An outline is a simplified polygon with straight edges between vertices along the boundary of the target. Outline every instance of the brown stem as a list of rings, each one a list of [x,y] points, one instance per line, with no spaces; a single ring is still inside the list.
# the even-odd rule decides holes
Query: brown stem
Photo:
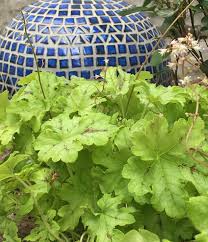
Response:
[[[208,43],[206,39],[207,38],[203,38],[204,41],[207,47],[208,47]]]
[[[12,153],[12,150],[10,149],[6,149],[0,156],[0,162],[1,162],[6,158]]]
[[[23,16],[23,21],[24,25],[25,33],[26,36],[30,47],[31,47],[33,55],[35,60],[37,71],[38,76],[38,80],[41,90],[42,94],[44,99],[46,100],[46,97],[43,87],[40,74],[40,70],[37,57],[35,51],[35,49],[31,40],[30,41],[30,37],[27,30],[27,25],[26,20],[24,16],[24,14],[21,10],[22,18]],[[49,111],[49,115],[52,120],[52,116],[50,110]]]
[[[191,23],[193,31],[193,36],[194,34],[195,39],[197,39],[197,35],[195,26],[194,19],[193,10],[192,12],[191,8],[189,8],[190,17],[191,19]],[[190,0],[188,0],[188,3],[190,3]]]
[[[207,168],[208,168],[208,163],[204,161],[196,159],[193,155],[193,153],[192,155],[189,151],[189,153],[191,157],[195,162],[200,164],[201,165]]]
[[[30,37],[27,30],[27,24],[23,11],[21,11],[22,16],[24,25],[25,33],[27,39],[30,47],[31,47],[33,55],[35,60],[37,71],[39,84],[41,89],[42,94],[44,98],[45,100],[46,98],[46,97],[43,87],[41,80],[40,73],[39,64],[38,66],[38,61],[35,51],[35,49],[31,40],[30,41]]]
[[[190,137],[195,124],[199,114],[199,97],[197,94],[196,101],[196,107],[195,112],[194,114],[192,123],[188,131],[186,138],[186,146],[188,150],[188,141]]]
[[[175,76],[175,84],[177,87],[179,83],[178,78],[178,64],[179,58],[177,58],[176,63],[176,69],[174,74]]]
[[[192,150],[207,158],[208,158],[208,153],[205,152],[199,149],[192,148]]]

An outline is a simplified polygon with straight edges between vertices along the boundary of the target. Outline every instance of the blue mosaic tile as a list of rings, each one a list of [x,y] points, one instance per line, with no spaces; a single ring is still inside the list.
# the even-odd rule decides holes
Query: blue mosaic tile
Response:
[[[104,45],[99,45],[97,46],[96,47],[96,55],[100,55],[105,54],[105,49]],[[109,47],[109,46],[108,45],[108,47]]]
[[[38,65],[41,70],[46,70],[54,72],[59,76],[65,76],[67,79],[74,75],[80,76],[88,79],[92,79],[99,74],[105,65],[114,66],[119,65],[131,73],[135,73],[144,62],[146,54],[152,51],[157,42],[158,37],[160,33],[143,13],[138,12],[127,16],[120,16],[119,12],[128,8],[130,5],[121,0],[40,0],[24,8],[25,16],[27,24],[26,26],[36,54],[38,59]],[[28,75],[37,68],[33,55],[33,49],[28,45],[28,41],[24,34],[24,28],[22,16],[20,14],[9,23],[4,35],[0,39],[0,91],[7,89],[12,93],[17,89],[17,80],[23,76]],[[147,64],[145,68],[153,72],[156,70]],[[163,40],[157,48],[163,48],[165,44]],[[166,63],[163,63],[159,68],[161,69]]]
[[[24,69],[19,67],[17,67],[17,75],[21,77],[25,76],[24,75]]]
[[[68,59],[63,59],[65,60],[60,60],[60,69],[65,69],[69,68],[69,63]]]
[[[119,44],[118,46],[119,54],[123,54],[127,53],[127,46],[124,44]]]
[[[56,75],[60,77],[66,77],[66,72],[62,71],[58,71],[60,72],[56,72]]]
[[[102,10],[97,10],[95,11],[96,15],[100,16],[105,15],[105,12]]]
[[[127,63],[126,57],[119,57],[118,60],[118,64],[123,67],[124,67],[128,64]]]
[[[9,56],[10,58],[11,53],[5,53],[4,57],[4,61],[7,62],[9,61]],[[3,52],[2,54],[2,58],[0,58],[2,61],[3,59]]]
[[[72,68],[82,67],[81,66],[81,59],[79,58],[75,59],[72,59]]]
[[[10,66],[9,71],[10,76],[11,75],[15,75],[16,74],[16,70],[15,66]]]
[[[33,67],[34,65],[34,58],[30,57],[31,58],[27,58],[26,61],[26,66],[29,67]]]
[[[87,67],[93,67],[94,65],[94,61],[93,57],[86,57],[88,58],[84,58],[84,66]]]
[[[48,48],[47,51],[47,56],[55,56],[55,49],[53,48]]]
[[[131,56],[133,57],[129,57],[129,59],[131,66],[138,65],[138,57],[136,56]]]
[[[81,77],[88,79],[90,79],[91,75],[90,71],[81,71]]]
[[[37,47],[36,50],[36,55],[44,55],[45,48],[43,47]]]
[[[99,68],[98,70],[94,70],[93,73],[94,77],[99,76],[101,72],[101,70]]]
[[[69,73],[69,77],[74,76],[78,76],[78,72],[76,71],[70,71]]]
[[[79,24],[86,24],[87,22],[86,23],[86,19],[87,18],[81,17],[76,19],[78,25]]]
[[[7,50],[10,49],[11,42],[7,42],[6,48]]]
[[[31,54],[32,55],[33,54],[33,50],[32,47],[27,47],[27,51],[26,52],[27,54]]]
[[[66,48],[58,48],[58,56],[62,57],[63,56],[67,56],[68,54],[68,49]]]
[[[71,12],[71,16],[81,16],[81,12],[78,10],[72,10]]]
[[[107,47],[108,53],[109,55],[116,54],[117,53],[116,46],[114,45],[108,45]]]
[[[97,66],[105,66],[106,65],[105,62],[105,57],[97,57]]]
[[[57,59],[49,59],[48,62],[48,66],[49,68],[53,68],[56,69],[57,67]]]
[[[86,46],[82,49],[84,49],[83,54],[86,55],[93,55],[93,50],[92,46]]]
[[[129,45],[129,52],[132,54],[137,54],[138,50],[137,51],[137,46],[135,45]]]
[[[9,65],[7,64],[3,64],[3,73],[7,73],[8,71],[8,69]]]
[[[108,65],[111,66],[116,66],[117,65],[117,61],[116,57],[109,57],[108,60]]]
[[[99,24],[99,22],[97,17],[91,17],[89,18],[90,24]]]
[[[17,43],[13,43],[11,49],[11,51],[16,51],[17,45]]]
[[[34,70],[26,69],[25,74],[26,76],[32,73],[33,71]],[[16,78],[13,79],[16,80]],[[15,82],[14,82],[15,84],[17,83]]]
[[[71,55],[74,56],[79,55],[80,54],[80,50],[79,47],[73,47],[69,50],[71,51]]]
[[[17,55],[13,54],[12,53],[10,60],[10,62],[15,64],[17,60]]]

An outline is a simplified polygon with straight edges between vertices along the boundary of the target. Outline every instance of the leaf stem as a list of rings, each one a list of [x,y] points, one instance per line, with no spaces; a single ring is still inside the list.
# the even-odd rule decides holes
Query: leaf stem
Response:
[[[73,173],[72,168],[71,170],[70,164],[66,164],[67,170],[71,178],[74,176]]]
[[[39,84],[41,89],[42,94],[44,98],[45,100],[46,98],[46,97],[43,87],[41,80],[40,74],[40,70],[37,57],[35,51],[35,49],[31,40],[30,41],[30,37],[29,34],[27,30],[27,24],[23,11],[21,11],[22,16],[23,20],[24,28],[26,37],[28,41],[30,47],[31,47],[35,61],[37,70]]]
[[[189,8],[190,17],[191,21],[192,28],[193,30],[193,34],[195,38],[195,40],[199,39],[197,38],[197,34],[195,26],[194,16],[193,12],[191,8]],[[202,62],[204,62],[202,53],[203,52],[199,51],[200,59],[201,57]],[[190,0],[188,0],[188,3],[190,3]]]
[[[208,163],[206,162],[195,158],[189,150],[189,154],[190,154],[192,159],[197,163],[203,166],[203,167],[208,168]]]
[[[69,239],[63,234],[65,233],[60,233],[64,240],[67,242],[71,241],[71,239]]]
[[[122,95],[119,101],[120,101],[121,114],[122,112],[122,117],[125,118],[125,112],[123,102],[123,98]]]
[[[146,103],[148,104],[145,104],[143,111],[141,115],[140,119],[143,119],[144,118],[150,103]]]
[[[175,73],[175,85],[178,86],[179,84],[178,77],[178,73],[179,65],[178,67],[179,63],[179,58],[177,58],[176,61],[176,67],[174,75]]]
[[[208,154],[204,153],[204,152],[194,148],[189,148],[188,146],[188,142],[191,135],[193,129],[195,125],[197,119],[199,115],[199,101],[200,99],[198,95],[197,94],[196,101],[196,105],[195,112],[193,116],[193,120],[191,125],[188,131],[186,138],[186,148],[188,152],[191,156],[191,157],[193,160],[201,165],[202,165],[207,168],[208,168],[208,163],[204,161],[199,160],[197,159],[193,156],[191,151],[197,152],[202,156],[207,156],[208,158]]]
[[[196,101],[196,107],[192,123],[190,127],[186,136],[186,146],[188,149],[188,142],[190,137],[195,124],[197,119],[199,115],[199,97],[197,94]]]
[[[80,242],[84,242],[84,239],[87,234],[88,236],[88,233],[89,232],[85,231],[80,238]]]
[[[194,15],[192,9],[189,8],[189,10],[191,22],[192,27],[194,36],[197,41],[197,35],[194,21]],[[188,0],[188,3],[190,3],[190,0]]]
[[[131,89],[127,102],[127,104],[125,110],[125,117],[127,115],[128,111],[128,109],[131,99],[132,96],[135,88],[135,84],[134,84]]]

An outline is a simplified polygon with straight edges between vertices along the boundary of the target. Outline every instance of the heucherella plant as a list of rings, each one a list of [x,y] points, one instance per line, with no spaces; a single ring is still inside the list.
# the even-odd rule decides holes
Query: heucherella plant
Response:
[[[172,83],[177,85],[181,84],[183,85],[190,84],[190,82],[201,83],[207,85],[208,71],[207,47],[208,47],[207,39],[208,21],[208,0],[144,0],[142,6],[134,6],[118,13],[123,16],[140,11],[144,12],[149,16],[156,17],[160,19],[159,23],[162,34],[158,41],[158,47],[161,40],[165,37],[169,38],[168,42],[170,43],[168,49],[163,49],[159,51],[155,48],[152,52],[151,59],[151,65],[161,74],[161,70],[159,68],[160,65],[167,57],[170,53],[172,58],[169,64],[170,69],[173,70],[173,78]],[[167,72],[166,67],[162,71]]]
[[[195,84],[183,87],[175,86],[164,87],[149,83],[152,76],[149,72],[142,72],[138,75],[127,74],[119,67],[109,67],[101,74],[103,81],[91,81],[76,77],[70,81],[45,72],[40,73],[41,86],[38,74],[34,73],[20,80],[21,89],[9,100],[7,92],[0,94],[0,232],[2,241],[31,241],[48,242],[52,241],[109,242],[158,242],[207,241],[208,213],[208,201],[207,197],[208,185],[208,153],[207,130],[208,125],[207,112],[208,92],[206,87]]]
[[[185,37],[181,37],[177,39],[172,40],[170,44],[166,48],[162,49],[158,49],[161,56],[165,56],[169,55],[170,59],[168,66],[173,72],[174,74],[174,78],[175,82],[177,85],[179,84],[183,85],[190,84],[190,82],[194,82],[199,81],[197,82],[205,81],[207,78],[205,74],[206,72],[207,71],[203,72],[204,66],[202,59],[200,56],[200,52],[203,48],[200,45],[198,41],[194,39],[193,35],[189,32]]]

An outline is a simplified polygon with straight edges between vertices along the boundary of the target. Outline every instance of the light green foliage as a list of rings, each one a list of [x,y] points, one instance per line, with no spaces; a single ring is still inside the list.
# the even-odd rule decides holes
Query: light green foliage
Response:
[[[165,210],[170,217],[184,217],[186,212],[186,202],[189,196],[183,182],[192,181],[194,185],[200,181],[195,181],[195,174],[191,174],[190,170],[185,167],[183,169],[184,176],[182,176],[181,167],[185,163],[184,158],[186,150],[186,146],[192,145],[193,148],[204,140],[204,137],[201,138],[202,134],[201,125],[198,125],[198,121],[196,122],[195,129],[197,129],[197,134],[196,134],[194,129],[187,145],[183,143],[188,131],[189,122],[181,119],[174,123],[174,126],[169,129],[167,121],[163,116],[153,115],[154,116],[138,121],[132,128],[132,132],[131,136],[132,140],[132,153],[140,158],[133,157],[129,159],[128,164],[124,166],[123,174],[124,178],[130,179],[129,187],[129,191],[133,193],[136,200],[141,203],[146,202],[145,198],[149,193],[152,194],[151,198],[151,202],[156,209],[160,211]],[[199,179],[204,179],[203,184],[207,187],[208,180],[201,175]],[[194,139],[196,135],[197,135],[198,139]],[[188,175],[184,173],[190,173]]]
[[[42,127],[42,131],[40,135],[35,143],[35,149],[39,151],[39,160],[47,162],[50,158],[55,162],[61,160],[64,162],[74,162],[77,158],[79,150],[82,150],[84,145],[90,146],[94,144],[98,146],[105,145],[116,130],[116,126],[110,124],[110,117],[100,113],[90,113],[81,117],[74,117],[70,119],[68,114],[66,113],[60,115],[53,119],[45,123]]]
[[[122,96],[123,96],[128,93],[130,85],[134,82],[135,76],[133,75],[128,74],[122,71],[122,68],[120,67],[117,68],[109,67],[108,71],[104,74],[106,75],[102,75],[107,81],[107,83],[105,85],[105,89],[104,89],[107,94],[110,95],[111,98],[114,98],[121,95]]]
[[[117,226],[123,226],[134,223],[135,221],[133,215],[130,213],[134,212],[134,208],[128,208],[124,207],[118,208],[123,200],[119,197],[112,197],[108,194],[104,194],[102,198],[97,202],[98,208],[94,211],[90,211],[86,213],[83,217],[83,221],[92,235],[93,239],[96,239],[97,242],[104,242],[111,241],[113,236],[113,229]]]
[[[91,174],[92,162],[88,154],[85,152],[80,155],[76,164],[74,164],[74,168],[76,175],[69,178],[68,182],[63,184],[59,192],[59,196],[61,200],[67,203],[59,209],[58,214],[61,218],[60,222],[62,231],[66,231],[69,227],[71,230],[75,229],[78,224],[80,217],[83,215],[86,208],[93,208],[97,201],[98,193],[97,189],[97,185]]]
[[[151,74],[144,71],[137,76],[125,73],[120,67],[116,68],[110,67],[102,73],[103,81],[88,81],[82,78],[73,78],[70,82],[64,78],[60,78],[50,73],[40,73],[42,90],[36,72],[20,81],[22,87],[9,101],[7,92],[0,94],[0,233],[6,242],[20,241],[61,242],[71,241],[94,242],[171,242],[193,241],[207,242],[207,232],[208,202],[206,194],[208,190],[207,144],[207,129],[208,125],[207,112],[208,91],[203,87],[164,87],[150,84]],[[23,239],[20,232],[22,223],[27,216],[31,216],[34,224]],[[196,106],[200,108],[195,116]]]
[[[3,121],[5,119],[6,115],[6,108],[8,107],[9,103],[8,96],[8,92],[4,91],[6,92],[4,92],[0,94],[0,104],[1,102],[0,111],[0,121]]]
[[[186,90],[184,90],[179,87],[166,87],[160,86],[156,87],[156,85],[150,85],[149,86],[147,82],[143,82],[135,89],[139,92],[138,93],[137,97],[139,98],[141,102],[149,105],[149,107],[160,108],[164,108],[166,104],[171,103],[177,103],[181,105],[185,104],[188,93],[186,93]]]
[[[208,240],[208,200],[208,196],[200,196],[196,197],[191,197],[188,203],[188,215],[197,230],[201,232],[201,234],[197,235],[196,236],[196,241],[201,242],[207,242]]]
[[[96,94],[101,92],[103,87],[103,84],[96,81],[94,81],[86,82],[86,80],[75,77],[73,77],[69,85],[70,85],[71,89],[69,93],[68,97],[66,97],[67,108],[67,112],[72,113],[79,112],[77,113],[82,114],[90,112],[95,107],[99,104],[106,101],[106,99],[101,96],[101,97]]]
[[[15,168],[18,164],[19,163],[22,161],[24,161],[27,157],[26,155],[20,154],[22,155],[14,154],[17,152],[14,152],[14,153],[10,155],[10,156],[5,162],[0,165],[0,181],[2,181],[9,178],[13,176],[13,173]]]
[[[160,240],[158,236],[148,231],[142,229],[138,230],[140,231],[132,230],[125,235],[122,241],[123,242],[134,242],[132,241],[137,242],[160,242]]]
[[[26,241],[32,241],[36,242],[38,241],[42,242],[57,241],[57,238],[59,234],[60,227],[56,221],[54,221],[54,219],[56,215],[56,211],[54,210],[49,210],[47,213],[47,221],[46,221],[52,232],[50,234],[45,228],[45,226],[41,220],[37,221],[37,226],[33,229],[31,234],[26,237]]]
[[[1,224],[1,228],[4,232],[3,234],[3,238],[5,242],[21,242],[21,240],[18,236],[18,229],[16,224],[14,224],[16,223],[8,219],[6,220]]]

